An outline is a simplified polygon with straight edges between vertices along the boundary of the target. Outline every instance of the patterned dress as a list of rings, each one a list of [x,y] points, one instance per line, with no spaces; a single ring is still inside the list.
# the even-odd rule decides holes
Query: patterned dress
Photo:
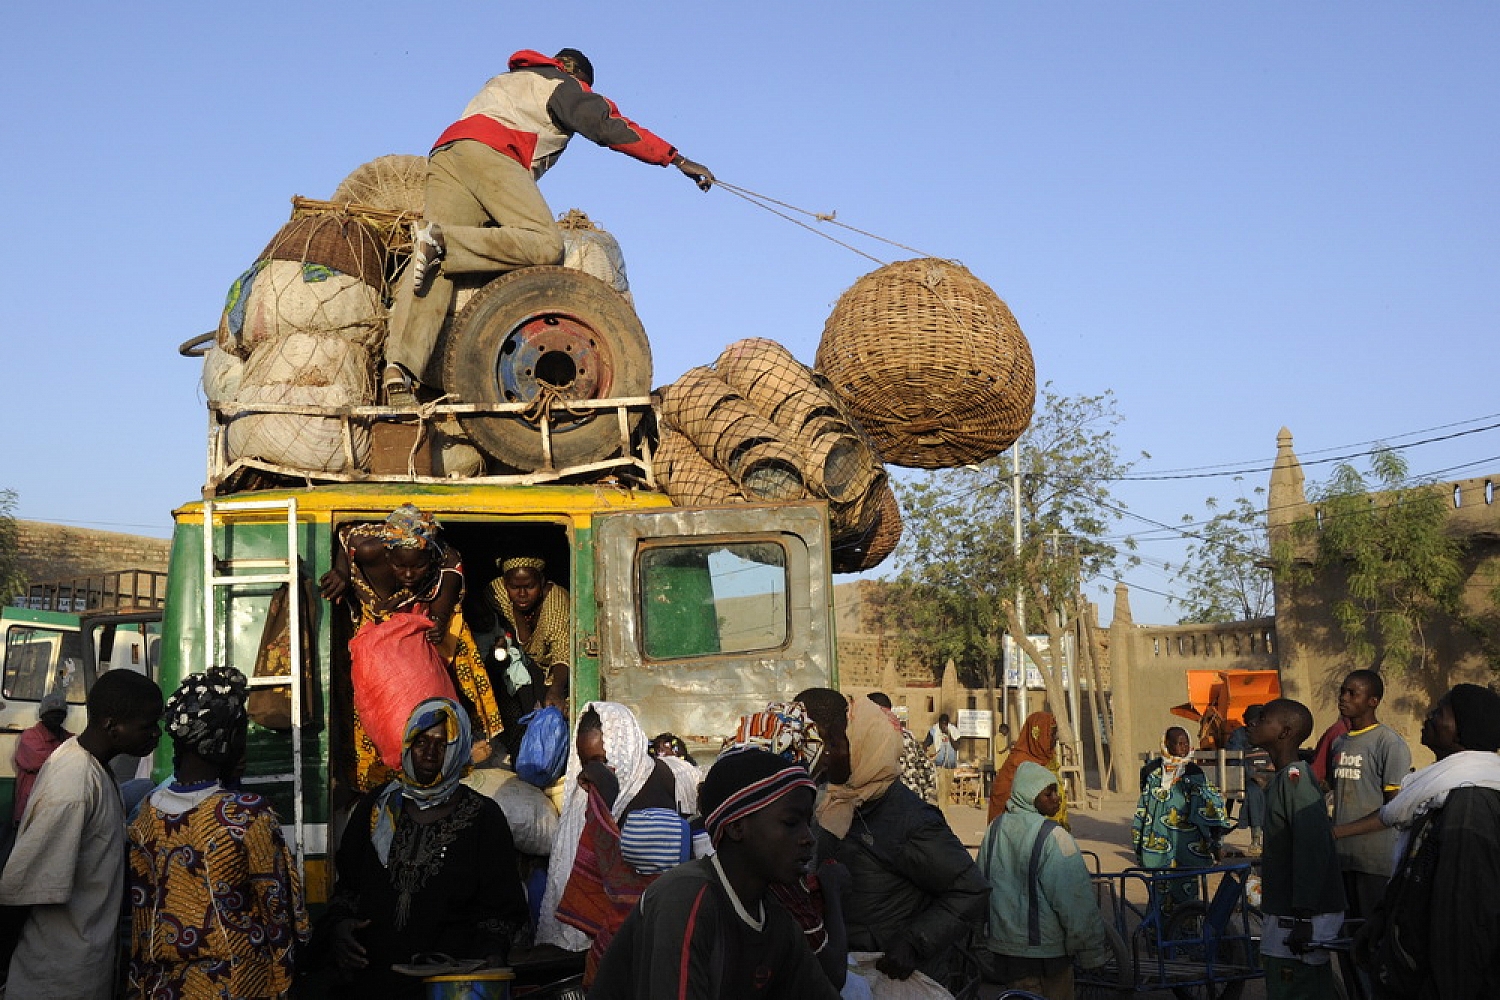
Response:
[[[1227,819],[1224,799],[1195,763],[1181,763],[1175,776],[1161,758],[1143,769],[1141,795],[1134,815],[1132,843],[1141,867],[1152,869],[1206,868],[1214,863],[1213,848],[1234,824]],[[1193,879],[1174,879],[1165,886],[1172,902],[1182,902],[1197,895]]]
[[[444,640],[436,647],[449,667],[457,688],[470,711],[476,740],[490,739],[505,729],[483,656],[463,615],[463,592],[448,620]],[[455,572],[463,579],[462,564],[455,549],[446,548],[444,561],[437,571],[413,589],[403,588],[386,598],[379,595],[361,570],[353,549],[365,537],[380,537],[380,524],[357,524],[344,529],[340,536],[348,555],[351,585],[358,596],[358,628],[385,621],[398,612],[427,614],[447,572]],[[361,793],[382,786],[395,775],[385,764],[355,711],[353,728],[356,754],[356,786]]]
[[[295,945],[308,941],[309,927],[295,865],[272,807],[262,796],[213,788],[191,808],[172,814],[146,802],[128,832],[128,885],[132,916],[129,995],[160,1000],[181,998],[282,997],[291,993]]]

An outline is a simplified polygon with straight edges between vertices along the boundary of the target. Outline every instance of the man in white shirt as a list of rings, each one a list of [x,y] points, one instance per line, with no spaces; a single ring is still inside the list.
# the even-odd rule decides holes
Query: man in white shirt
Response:
[[[6,982],[7,995],[32,1000],[108,1000],[113,995],[117,933],[123,901],[125,854],[125,817],[120,794],[108,765],[119,754],[142,756],[153,751],[159,739],[163,700],[158,685],[143,675],[124,669],[107,672],[92,685],[87,702],[88,724],[82,733],[60,745],[41,769],[0,882],[0,906],[29,907]]]
[[[931,727],[924,743],[930,750],[936,771],[938,803],[941,808],[951,804],[954,773],[958,763],[957,751],[958,731],[951,725],[947,713],[941,713],[938,722]]]

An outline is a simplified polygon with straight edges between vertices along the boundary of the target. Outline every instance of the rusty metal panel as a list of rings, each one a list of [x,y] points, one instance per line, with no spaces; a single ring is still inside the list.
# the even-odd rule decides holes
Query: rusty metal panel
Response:
[[[630,706],[649,734],[670,730],[688,739],[710,743],[731,733],[739,717],[813,686],[836,686],[826,508],[820,503],[705,507],[597,515],[595,536],[597,625],[601,649],[600,697]],[[703,563],[733,561],[741,568],[704,572],[697,604],[725,634],[722,647],[664,652],[647,641],[652,618],[679,595],[663,588],[649,568],[663,554],[701,555]],[[736,594],[733,577],[748,570],[757,580],[770,584],[765,593]],[[731,619],[752,603],[761,617],[754,625],[736,630]]]

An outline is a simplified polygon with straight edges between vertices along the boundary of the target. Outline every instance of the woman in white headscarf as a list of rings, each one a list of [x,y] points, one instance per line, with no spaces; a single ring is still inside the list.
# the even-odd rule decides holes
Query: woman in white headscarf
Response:
[[[564,787],[564,800],[555,845],[549,861],[547,883],[540,911],[535,940],[575,952],[590,949],[591,939],[584,932],[557,920],[557,909],[572,872],[587,814],[590,784],[601,788],[615,822],[622,824],[626,813],[640,808],[676,808],[676,783],[673,772],[648,754],[648,738],[632,713],[624,705],[608,702],[590,702],[579,714]]]
[[[1161,756],[1141,770],[1141,795],[1134,815],[1132,841],[1138,864],[1147,869],[1188,869],[1212,866],[1219,852],[1221,839],[1233,825],[1227,818],[1223,797],[1192,758],[1191,743],[1184,728],[1174,726],[1165,731]],[[1167,880],[1161,888],[1171,906],[1196,897],[1196,879],[1183,878]]]

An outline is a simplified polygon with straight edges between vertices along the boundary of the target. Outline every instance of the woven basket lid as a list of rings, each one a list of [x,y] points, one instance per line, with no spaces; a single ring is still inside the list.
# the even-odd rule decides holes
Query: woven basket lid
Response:
[[[825,326],[816,357],[817,367],[832,383],[846,407],[875,442],[884,461],[908,467],[937,468],[961,466],[994,457],[1008,447],[1030,422],[1035,396],[1035,374],[1030,348],[1008,307],[995,292],[959,264],[928,258],[892,263],[862,277],[839,299]]]
[[[427,159],[420,155],[394,154],[379,157],[358,167],[341,182],[330,200],[336,203],[350,202],[367,207],[394,212],[403,212],[419,218],[424,212]]]

